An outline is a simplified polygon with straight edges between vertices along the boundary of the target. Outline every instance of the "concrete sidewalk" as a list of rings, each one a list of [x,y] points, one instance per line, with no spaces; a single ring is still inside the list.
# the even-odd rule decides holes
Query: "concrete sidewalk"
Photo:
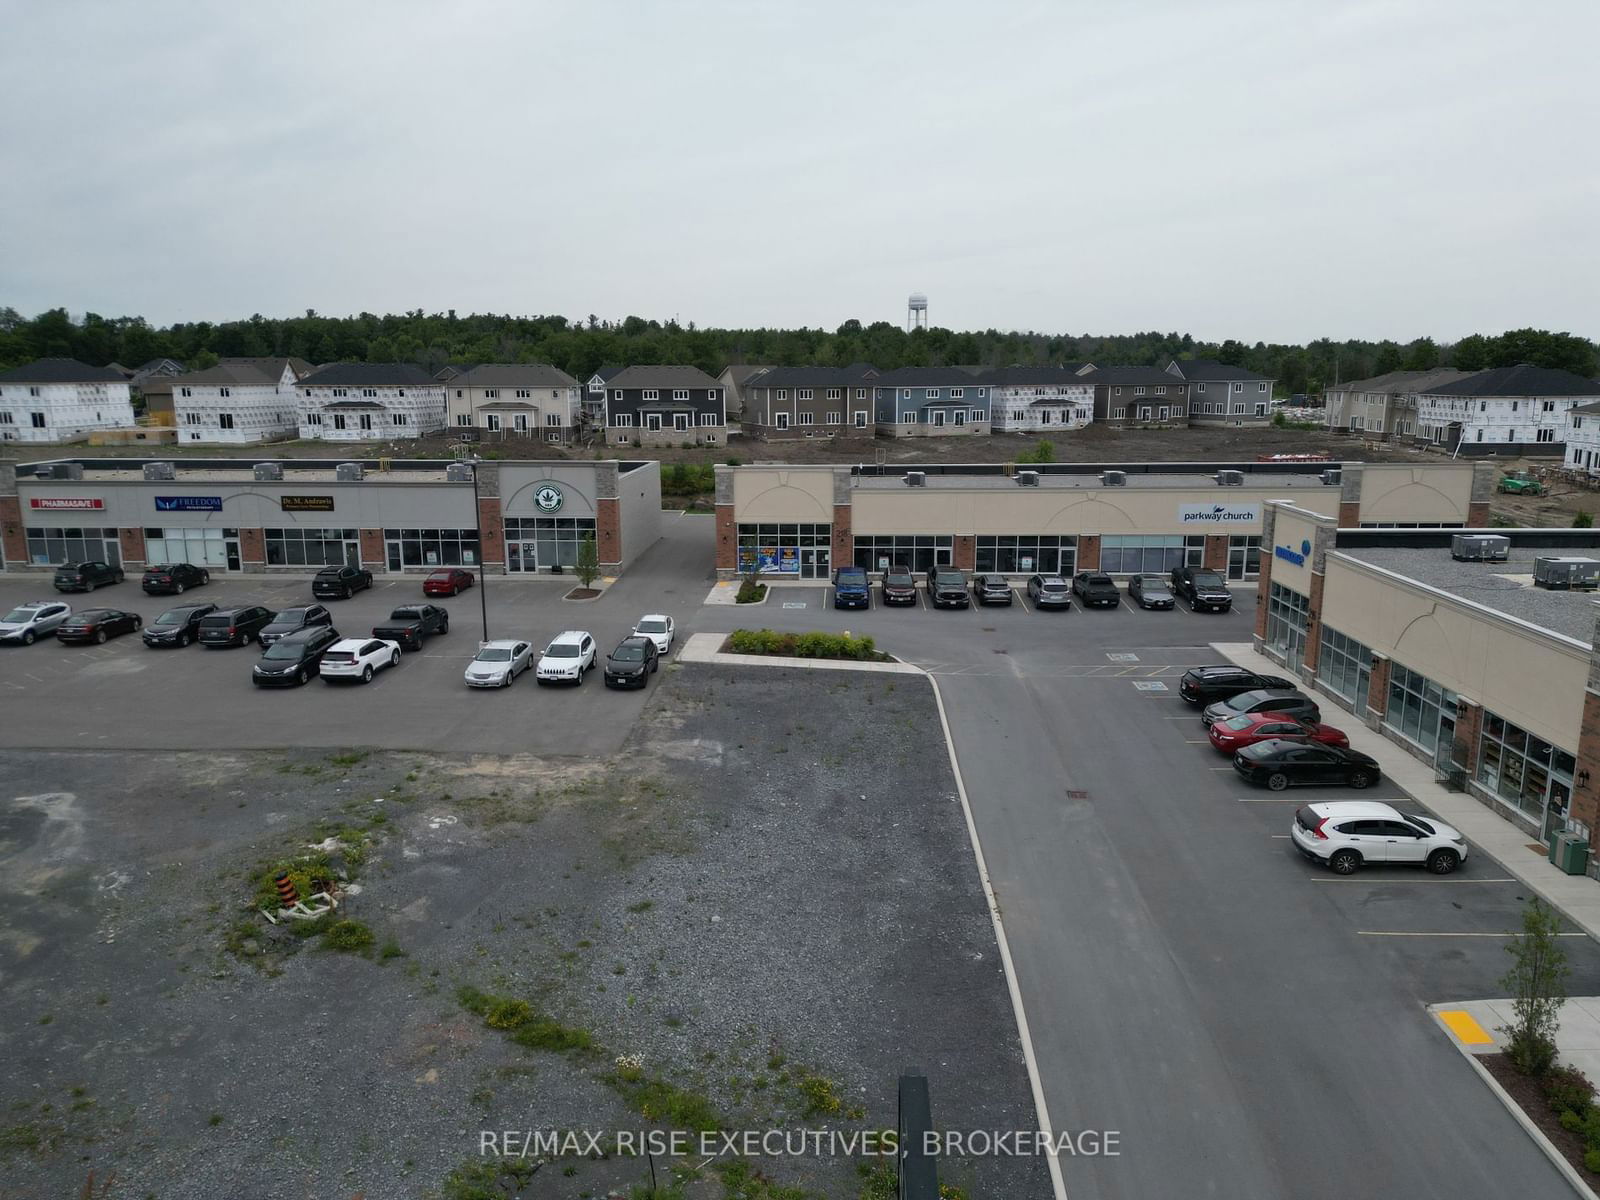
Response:
[[[1532,849],[1536,839],[1465,793],[1452,792],[1435,781],[1433,768],[1383,736],[1370,730],[1361,719],[1338,708],[1331,699],[1323,698],[1324,715],[1347,733],[1352,747],[1377,759],[1385,776],[1440,819],[1464,833],[1473,851],[1493,857],[1511,874],[1591,936],[1600,941],[1600,882],[1587,876],[1568,876],[1549,863],[1542,847]],[[1258,653],[1252,645],[1213,643],[1212,648],[1233,663],[1254,671],[1280,675],[1291,674],[1280,664]]]

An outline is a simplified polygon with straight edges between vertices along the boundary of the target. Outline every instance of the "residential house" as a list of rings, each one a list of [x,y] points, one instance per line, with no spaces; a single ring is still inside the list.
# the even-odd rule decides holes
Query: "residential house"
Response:
[[[1429,370],[1393,371],[1376,377],[1328,386],[1325,393],[1327,423],[1330,429],[1358,433],[1383,440],[1412,435],[1416,432],[1416,396],[1432,388],[1465,378],[1471,373],[1445,368]]]
[[[1072,363],[1059,366],[1019,366],[981,369],[975,373],[977,379],[989,387],[993,429],[997,432],[1052,432],[1079,429],[1093,421],[1094,386],[1084,373],[1092,369],[1089,364]]]
[[[608,381],[626,368],[619,366],[603,366],[595,371],[585,382],[581,404],[582,416],[585,424],[592,428],[604,426],[605,422],[606,392]]]
[[[480,364],[456,375],[445,383],[449,426],[453,429],[471,428],[490,434],[506,433],[536,437],[550,443],[571,444],[577,437],[581,415],[581,389],[577,380],[557,367],[541,364]]]
[[[743,418],[747,396],[746,387],[751,379],[771,370],[771,367],[753,364],[728,364],[718,376],[719,383],[723,386],[727,400],[727,409],[730,420],[739,420]]]
[[[307,438],[355,441],[421,437],[440,432],[445,428],[445,386],[415,364],[337,363],[321,367],[298,382],[300,437]]]
[[[156,358],[147,361],[131,373],[130,382],[134,391],[142,392],[151,380],[175,377],[184,373],[187,369],[183,363],[169,358]]]
[[[1157,367],[1116,366],[1094,368],[1084,375],[1094,388],[1093,419],[1117,426],[1156,424],[1186,426],[1188,422],[1188,383]]]
[[[1272,377],[1238,367],[1201,359],[1173,359],[1167,365],[1166,372],[1188,384],[1188,416],[1191,424],[1263,425],[1270,419],[1273,382]]]
[[[1568,371],[1522,364],[1477,372],[1449,383],[1435,384],[1417,395],[1417,430],[1414,441],[1434,444],[1463,455],[1564,455],[1572,409],[1600,400],[1600,384]]]
[[[939,436],[988,434],[990,430],[990,387],[980,376],[960,367],[904,367],[879,375],[873,387],[876,431],[891,436]]]
[[[1591,475],[1600,475],[1600,401],[1575,406],[1569,410],[1571,425],[1567,432],[1564,456],[1564,465],[1567,469],[1583,471]]]
[[[96,430],[135,427],[129,381],[118,372],[102,367],[94,367],[69,358],[45,358],[0,373],[0,441],[57,442]]]
[[[666,446],[686,442],[705,445],[725,445],[727,434],[726,393],[719,381],[696,367],[679,365],[643,365],[626,367],[606,380],[604,417],[607,440],[613,444],[638,443],[643,446]]]
[[[179,441],[187,443],[243,444],[294,436],[299,426],[299,408],[296,384],[314,370],[309,363],[297,358],[224,358],[214,367],[171,378],[171,424],[177,428]],[[156,386],[156,377],[151,377],[146,386]]]
[[[868,363],[842,368],[812,366],[770,368],[748,380],[744,422],[745,431],[763,436],[834,434],[846,431],[860,437],[872,430],[873,388],[881,373]]]

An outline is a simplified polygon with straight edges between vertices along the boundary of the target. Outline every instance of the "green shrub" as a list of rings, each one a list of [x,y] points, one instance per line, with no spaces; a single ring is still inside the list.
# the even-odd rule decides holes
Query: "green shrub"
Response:
[[[537,1017],[522,1025],[512,1036],[512,1040],[527,1048],[560,1052],[590,1049],[594,1043],[588,1030],[564,1026],[548,1017]]]
[[[1561,1066],[1553,1069],[1541,1079],[1541,1087],[1546,1100],[1552,1110],[1558,1114],[1570,1111],[1578,1114],[1580,1118],[1587,1115],[1594,1103],[1595,1093],[1593,1086],[1581,1070],[1570,1066]]]
[[[1578,1113],[1569,1109],[1561,1112],[1559,1116],[1559,1122],[1563,1128],[1571,1132],[1580,1132],[1584,1127],[1585,1121]]]
[[[375,936],[370,928],[361,922],[349,918],[332,922],[323,932],[323,943],[327,948],[338,951],[363,953],[369,950],[375,942]]]
[[[491,1028],[506,1030],[515,1030],[525,1025],[534,1018],[534,1013],[530,1003],[520,999],[507,997],[497,997],[492,1000],[483,1016],[485,1024]]]
[[[814,1075],[807,1075],[798,1083],[798,1089],[806,1102],[806,1107],[803,1115],[807,1117],[836,1115],[842,1111],[843,1105],[833,1082],[825,1077]]]
[[[1592,1173],[1600,1174],[1600,1149],[1591,1148],[1585,1151],[1584,1162],[1585,1168]]]
[[[662,1123],[673,1128],[695,1131],[714,1131],[721,1128],[721,1121],[707,1098],[702,1094],[688,1091],[659,1078],[646,1076],[634,1068],[615,1072],[612,1081],[617,1090],[648,1120]]]
[[[873,638],[818,632],[795,634],[764,629],[760,630],[736,630],[728,636],[727,648],[731,653],[865,661],[882,661],[889,657],[877,650]]]

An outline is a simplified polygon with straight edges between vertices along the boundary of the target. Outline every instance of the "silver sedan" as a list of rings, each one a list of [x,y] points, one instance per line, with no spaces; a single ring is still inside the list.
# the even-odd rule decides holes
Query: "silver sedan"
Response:
[[[515,640],[493,640],[482,644],[478,652],[467,666],[464,677],[467,686],[483,688],[510,687],[516,676],[532,667],[532,647],[530,642]]]

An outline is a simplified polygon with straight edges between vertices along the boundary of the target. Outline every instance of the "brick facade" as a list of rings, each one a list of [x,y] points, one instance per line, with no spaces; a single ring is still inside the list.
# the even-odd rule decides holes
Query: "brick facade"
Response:
[[[1079,535],[1077,542],[1077,548],[1076,571],[1099,570],[1101,555],[1101,538],[1097,535]]]
[[[852,517],[853,507],[850,503],[840,504],[836,503],[833,507],[833,517],[831,529],[831,563],[835,567],[853,564],[853,534]]]
[[[603,498],[596,501],[596,540],[599,564],[603,567],[618,567],[622,562],[621,543],[621,523],[620,500]]]
[[[1476,701],[1463,697],[1458,697],[1457,714],[1455,728],[1455,741],[1461,753],[1452,759],[1463,767],[1469,780],[1476,777],[1479,754],[1479,740],[1482,727],[1483,709]]]
[[[241,567],[246,572],[262,572],[265,567],[264,533],[261,529],[249,528],[240,528],[240,547]]]
[[[484,569],[493,566],[504,568],[504,528],[499,495],[485,496],[480,494],[478,501],[478,526],[480,533],[480,557]]]
[[[1359,502],[1341,501],[1338,511],[1338,527],[1343,528],[1352,528],[1360,525],[1360,507]]]
[[[386,548],[382,529],[363,529],[359,530],[361,563],[365,567],[379,571],[385,570],[387,566]]]
[[[1365,708],[1366,723],[1375,730],[1381,725],[1381,719],[1386,711],[1386,707],[1391,667],[1391,662],[1388,656],[1380,653],[1374,653]]]
[[[952,565],[958,569],[970,571],[975,569],[975,537],[970,535],[955,535],[953,543],[953,552]]]
[[[122,564],[124,568],[137,565],[142,567],[146,562],[146,548],[143,528],[119,528],[118,533],[119,546]]]
[[[715,527],[716,535],[715,566],[719,572],[733,572],[737,570],[737,542],[733,503],[718,503],[715,507]]]
[[[1490,515],[1490,504],[1486,501],[1475,501],[1468,504],[1466,526],[1470,529],[1480,529],[1489,527]]]
[[[28,559],[25,537],[21,517],[19,496],[14,495],[0,495],[0,544],[3,548],[3,557],[6,562],[26,563]]]
[[[1228,567],[1229,535],[1206,535],[1203,554],[1203,566],[1225,575]]]
[[[1591,841],[1600,827],[1600,694],[1586,688],[1578,747],[1575,756],[1575,789],[1571,798],[1568,815],[1570,820],[1580,823],[1588,829]],[[1585,775],[1589,778],[1586,784],[1578,785],[1577,780]]]
[[[1321,607],[1326,576],[1320,572],[1312,572],[1310,584],[1306,639],[1301,674],[1308,683],[1315,678],[1320,652]]]

